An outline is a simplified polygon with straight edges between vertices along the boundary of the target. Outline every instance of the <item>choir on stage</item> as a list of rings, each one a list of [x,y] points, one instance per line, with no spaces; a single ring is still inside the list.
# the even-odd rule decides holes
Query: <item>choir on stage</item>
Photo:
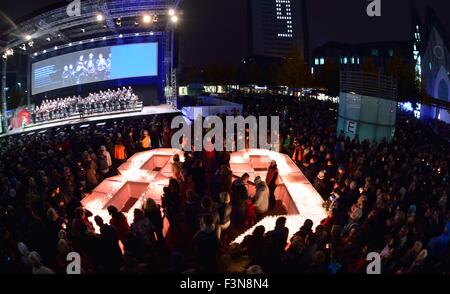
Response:
[[[41,105],[36,107],[33,113],[33,118],[35,123],[40,123],[52,120],[63,119],[76,116],[82,117],[89,115],[113,112],[132,110],[136,108],[138,103],[138,96],[133,91],[131,87],[125,87],[114,90],[100,91],[96,93],[90,93],[87,97],[75,96],[63,98],[59,98],[52,100],[44,100]]]

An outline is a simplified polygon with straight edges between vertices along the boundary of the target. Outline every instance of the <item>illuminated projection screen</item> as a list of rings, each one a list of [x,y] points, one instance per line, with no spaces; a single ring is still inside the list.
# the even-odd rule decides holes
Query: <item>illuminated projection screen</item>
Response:
[[[65,87],[103,81],[126,78],[156,76],[158,75],[158,43],[153,42],[151,43],[144,43],[103,47],[95,48],[62,55],[37,62],[32,65],[32,93],[33,95]]]

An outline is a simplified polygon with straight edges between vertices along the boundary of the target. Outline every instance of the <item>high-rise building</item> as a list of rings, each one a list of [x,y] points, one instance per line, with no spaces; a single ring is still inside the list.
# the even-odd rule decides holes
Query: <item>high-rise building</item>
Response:
[[[309,49],[308,26],[305,0],[247,0],[248,5],[249,33],[249,55],[257,56],[278,57],[286,57],[291,50],[299,50],[302,55],[307,59],[309,58]]]

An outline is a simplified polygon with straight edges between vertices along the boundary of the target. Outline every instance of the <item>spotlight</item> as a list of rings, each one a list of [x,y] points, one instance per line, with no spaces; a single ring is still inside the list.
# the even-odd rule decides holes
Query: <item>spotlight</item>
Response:
[[[32,39],[31,35],[27,35],[26,38],[27,41],[30,41]]]
[[[24,51],[26,51],[27,47],[26,49],[26,44],[24,44],[20,46],[20,50],[21,49]]]
[[[54,50],[57,50],[59,48],[56,46],[55,45]]]
[[[94,39],[93,38],[89,41],[94,42]]]
[[[135,33],[135,36],[139,36],[139,33]]]
[[[61,34],[59,32],[57,35],[57,38],[61,38]]]
[[[34,56],[37,56],[39,54],[36,52],[35,51]]]
[[[31,41],[29,43],[28,41],[28,46],[31,47],[33,47],[34,43],[35,42]]]
[[[44,53],[46,53],[48,51],[44,49],[43,52]]]
[[[139,25],[138,21],[136,20],[135,19],[134,25],[137,26]]]
[[[101,38],[104,40],[106,40],[106,37]]]
[[[83,44],[83,42],[81,41],[79,41],[79,44]]]
[[[173,23],[177,23],[179,19],[178,20],[178,16],[175,15],[171,17],[172,24]]]
[[[122,38],[124,36],[121,34],[120,33],[119,38]]]
[[[150,35],[154,35],[154,34],[153,30],[151,33],[150,31]]]
[[[48,37],[45,39],[49,42],[52,40],[50,39],[52,38]]]
[[[143,22],[146,23],[150,23],[151,22],[151,18],[149,14],[148,16],[147,14],[143,16]]]
[[[103,15],[99,13],[100,14],[97,14],[96,18],[98,22],[102,22],[104,20],[104,16]]]
[[[72,43],[67,44],[70,46],[72,46]]]
[[[86,30],[83,28],[81,28],[81,32],[82,30],[83,34]]]
[[[122,23],[121,22],[121,18],[120,17],[116,20],[115,24],[116,22],[116,25],[120,27]]]
[[[174,16],[175,14],[175,10],[174,9],[170,9],[168,12],[169,16]]]

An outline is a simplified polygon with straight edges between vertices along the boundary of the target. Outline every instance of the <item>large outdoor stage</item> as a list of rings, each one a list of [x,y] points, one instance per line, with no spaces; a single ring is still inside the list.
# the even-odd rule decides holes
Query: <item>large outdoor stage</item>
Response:
[[[169,184],[169,179],[173,176],[171,166],[174,154],[178,154],[183,162],[183,152],[177,149],[158,149],[140,153],[133,156],[125,163],[119,167],[119,175],[105,180],[86,197],[82,201],[83,206],[95,215],[101,216],[108,223],[110,219],[107,209],[108,205],[113,205],[127,216],[129,223],[133,223],[133,211],[136,207],[141,209],[147,198],[153,198],[160,205],[163,188]],[[277,200],[281,201],[287,214],[287,224],[291,234],[297,231],[306,219],[311,219],[317,226],[326,216],[326,212],[322,206],[323,200],[292,160],[286,155],[272,151],[255,149],[231,153],[230,164],[234,179],[245,173],[250,175],[250,184],[248,185],[249,195],[254,195],[255,189],[253,181],[257,175],[265,178],[271,159],[277,162],[280,175],[280,183],[275,192]],[[267,229],[271,229],[275,226],[276,216],[268,216],[256,225],[264,225]],[[235,242],[241,242],[245,236],[253,231],[252,227],[236,239]],[[168,231],[168,223],[165,222],[164,233]]]
[[[37,131],[50,127],[80,123],[78,119],[71,118],[61,121],[56,121],[7,132],[12,127],[16,128],[22,124],[10,123],[24,107],[32,114],[36,108],[42,109],[42,101],[62,101],[57,106],[65,105],[66,98],[75,94],[84,99],[100,90],[133,86],[144,106],[163,104],[176,105],[176,79],[174,59],[175,41],[175,32],[182,11],[178,10],[180,0],[134,1],[111,0],[107,3],[91,0],[85,0],[82,5],[82,15],[72,17],[69,7],[73,9],[76,1],[69,4],[63,2],[26,17],[12,28],[0,33],[0,39],[4,40],[2,56],[0,97],[2,106],[1,123],[2,133],[15,134],[27,131]],[[142,113],[113,113],[108,116],[86,118],[86,122],[90,122],[134,116],[173,112],[169,107],[161,106],[144,108]],[[17,92],[19,103],[9,98]],[[55,103],[46,103],[45,107],[52,109]]]
[[[64,127],[74,125],[96,125],[107,121],[120,119],[143,118],[154,115],[181,113],[178,110],[167,104],[162,104],[157,106],[147,106],[143,107],[138,111],[130,111],[126,112],[122,111],[118,112],[113,112],[106,114],[87,116],[82,119],[79,117],[75,117],[64,119],[59,119],[53,120],[43,123],[29,125],[22,128],[15,129],[10,131],[5,134],[0,135],[0,138],[5,136],[14,135],[25,133],[32,134],[56,127]]]

